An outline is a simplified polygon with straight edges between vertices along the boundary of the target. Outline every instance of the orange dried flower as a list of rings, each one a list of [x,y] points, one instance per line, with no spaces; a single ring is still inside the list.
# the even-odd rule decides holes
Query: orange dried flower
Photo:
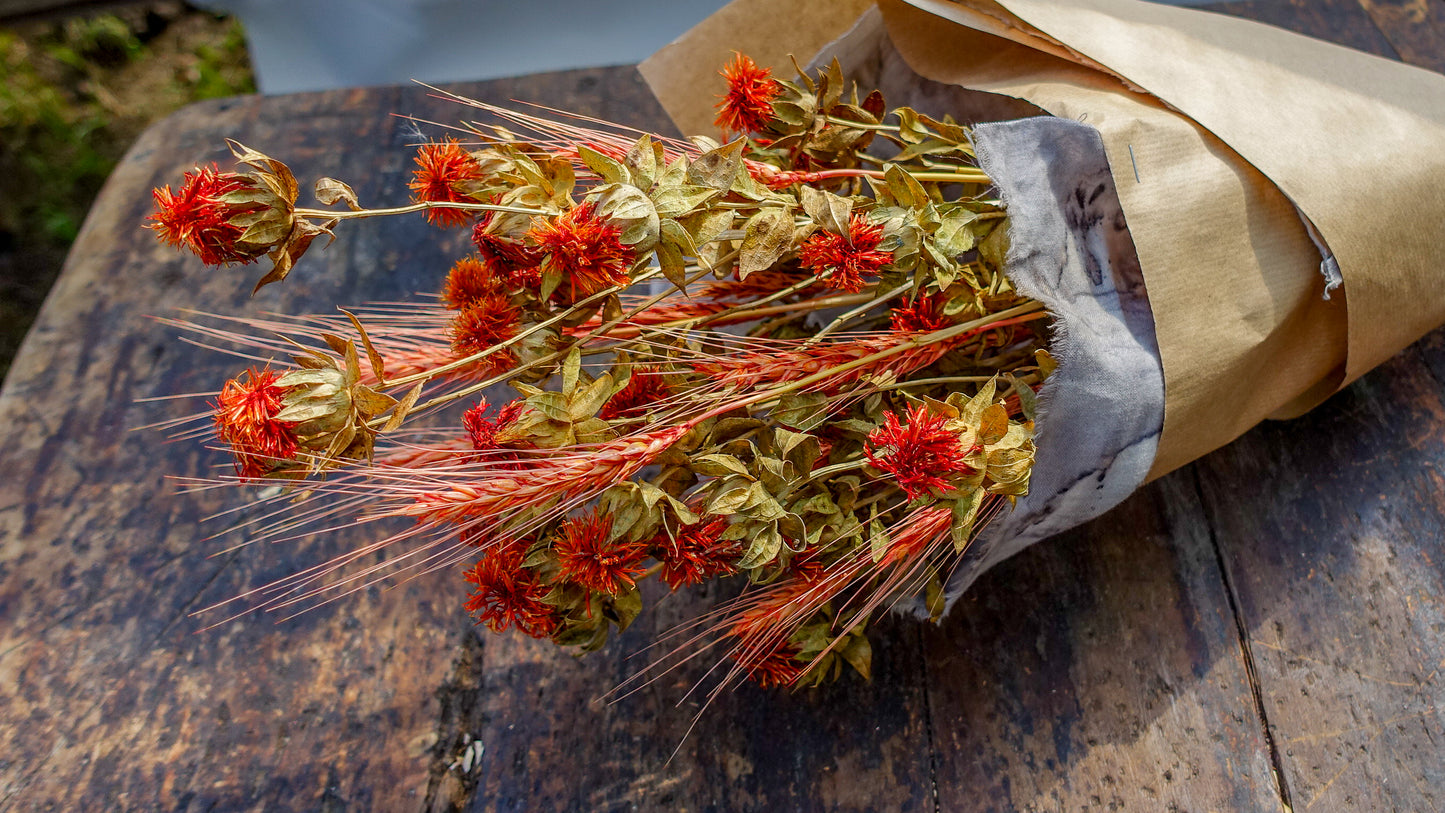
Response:
[[[763,688],[777,688],[793,685],[810,666],[795,659],[802,649],[792,642],[785,642],[764,654],[736,653],[732,656],[746,671],[748,677]]]
[[[218,397],[212,418],[218,438],[232,447],[237,474],[246,478],[258,478],[270,472],[281,462],[295,458],[299,450],[299,441],[292,423],[275,420],[275,416],[283,409],[284,390],[276,383],[280,376],[272,371],[251,368],[225,384]]]
[[[642,414],[652,405],[672,396],[672,389],[660,374],[661,367],[656,366],[643,366],[634,370],[626,386],[611,397],[598,412],[598,417],[604,420],[613,420],[619,418],[636,417]]]
[[[970,473],[975,470],[962,460],[967,451],[962,447],[957,434],[947,428],[948,417],[932,414],[925,404],[908,411],[906,425],[900,423],[895,413],[889,412],[884,417],[884,425],[870,433],[864,451],[871,465],[893,475],[910,499],[951,488],[946,476],[955,473]]]
[[[457,261],[449,271],[441,293],[443,303],[450,309],[460,310],[488,296],[505,293],[503,281],[492,263],[484,259],[469,255]]]
[[[635,258],[635,251],[621,242],[621,231],[616,225],[597,214],[594,205],[587,203],[576,207],[562,216],[543,221],[529,231],[528,235],[543,253],[542,266],[543,273],[558,273],[562,279],[556,293],[566,300],[574,301],[628,281],[628,273]]]
[[[729,524],[724,518],[683,526],[672,539],[662,535],[654,544],[659,551],[662,562],[660,577],[671,589],[676,590],[685,585],[699,584],[711,578],[731,575],[737,572],[736,564],[744,552],[741,540],[720,540],[721,536]]]
[[[535,267],[540,258],[535,248],[523,242],[492,233],[489,229],[495,216],[495,212],[483,212],[473,230],[472,240],[479,254],[485,259],[499,261],[513,268]]]
[[[830,286],[850,293],[860,291],[864,286],[863,277],[876,274],[893,259],[890,252],[877,249],[884,233],[881,225],[870,223],[865,217],[855,214],[849,220],[849,232],[846,236],[824,230],[817,231],[805,240],[799,252],[800,265],[818,275],[827,274],[826,281]]]
[[[511,303],[508,297],[499,293],[490,293],[482,296],[464,307],[453,320],[450,329],[453,352],[460,358],[476,354],[512,338],[519,332],[521,315],[519,308]],[[477,362],[490,372],[499,372],[515,364],[516,359],[508,348],[493,353]]]
[[[235,173],[221,172],[215,164],[185,174],[181,188],[173,193],[169,185],[151,191],[157,208],[145,226],[156,231],[160,239],[171,246],[188,248],[208,265],[217,266],[236,263],[246,264],[254,262],[268,251],[268,246],[238,243],[246,229],[231,222],[231,218],[266,208],[266,204],[257,202],[237,203],[226,202],[223,198],[230,193],[258,188],[253,179]]]
[[[482,169],[455,139],[441,143],[427,144],[420,147],[415,158],[416,168],[409,186],[415,202],[473,203],[477,201],[459,189],[459,185],[483,179]],[[465,210],[450,208],[433,208],[426,211],[427,220],[434,225],[445,227],[464,226],[472,220],[472,214]]]
[[[548,638],[557,630],[560,620],[552,607],[543,601],[552,588],[541,581],[535,572],[522,566],[526,545],[512,544],[496,548],[464,574],[465,581],[477,586],[465,605],[465,610],[494,632],[503,632],[511,626],[534,638]]]
[[[779,84],[771,78],[771,70],[758,66],[750,57],[737,53],[734,58],[720,73],[727,80],[728,90],[716,106],[719,112],[714,124],[727,131],[745,133],[763,130],[773,118],[772,101],[782,92]]]
[[[463,426],[468,435],[474,450],[479,451],[492,452],[502,449],[496,438],[498,433],[516,421],[522,414],[526,407],[522,400],[516,399],[503,406],[494,418],[488,419],[485,414],[489,411],[489,403],[482,398],[478,403],[463,413]],[[516,459],[515,453],[508,459]]]
[[[646,571],[642,563],[647,557],[647,545],[626,540],[609,541],[612,525],[612,517],[594,512],[568,519],[560,525],[553,546],[564,578],[592,591],[614,595],[619,594],[633,587],[636,580]]]
[[[942,312],[946,298],[940,293],[919,296],[911,302],[891,310],[891,327],[897,333],[929,333],[949,327],[953,322]]]

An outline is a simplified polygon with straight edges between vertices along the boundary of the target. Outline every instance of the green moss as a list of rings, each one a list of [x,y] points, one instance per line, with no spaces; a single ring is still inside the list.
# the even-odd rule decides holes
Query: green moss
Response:
[[[192,101],[255,92],[242,29],[237,23],[188,8],[155,7],[0,30],[0,294],[4,294],[4,318],[0,324],[0,376],[31,320],[100,188],[130,143],[149,123]]]

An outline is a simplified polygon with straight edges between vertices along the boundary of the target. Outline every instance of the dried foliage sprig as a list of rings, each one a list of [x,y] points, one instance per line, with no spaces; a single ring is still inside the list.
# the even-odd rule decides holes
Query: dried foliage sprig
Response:
[[[798,685],[871,670],[867,623],[902,597],[923,595],[932,613],[941,613],[943,584],[981,525],[1026,491],[1032,462],[1035,389],[1053,366],[1040,342],[1048,314],[1013,289],[1002,269],[1008,223],[972,153],[967,130],[847,87],[837,66],[782,82],[740,54],[725,68],[718,123],[736,140],[669,139],[575,116],[530,114],[457,99],[502,121],[418,149],[409,206],[367,210],[343,182],[322,178],[315,196],[332,210],[297,208],[297,182],[283,163],[232,142],[247,175],[200,167],[176,191],[157,190],[152,229],[213,265],[272,261],[257,287],[284,279],[315,238],[354,218],[423,212],[436,227],[469,229],[474,250],[440,275],[435,299],[320,315],[251,320],[190,318],[173,324],[259,352],[291,355],[225,383],[209,416],[216,437],[236,458],[236,483],[304,479],[305,487],[273,496],[255,539],[284,537],[337,522],[411,518],[411,527],[265,589],[260,602],[271,607],[305,606],[364,586],[400,568],[455,570],[471,589],[465,607],[481,624],[591,650],[628,626],[644,607],[639,584],[653,575],[670,591],[718,578],[744,578],[751,586],[686,632],[683,650],[721,647],[726,663],[714,692],[748,676],[766,685]],[[420,428],[419,417],[455,402],[468,408],[447,428]],[[479,399],[481,390],[506,381],[518,397],[496,409]]]

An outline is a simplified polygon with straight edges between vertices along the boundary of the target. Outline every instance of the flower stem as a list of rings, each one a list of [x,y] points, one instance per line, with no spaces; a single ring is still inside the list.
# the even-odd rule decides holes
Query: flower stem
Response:
[[[913,286],[914,282],[910,281],[882,294],[872,298],[855,308],[841,315],[805,342],[805,346],[813,344],[838,329],[848,322],[871,309],[892,299],[908,290]]]
[[[507,340],[479,352],[438,367],[386,382],[389,388],[411,384],[462,368],[515,344],[533,334],[567,318],[575,310],[594,301],[622,291],[634,283],[643,281],[660,273],[660,269],[655,268],[638,275],[625,285],[614,286],[598,292],[576,303],[566,311],[530,327]]]
[[[543,216],[551,216],[556,213],[536,209],[480,203],[468,203],[433,201],[423,201],[406,206],[381,209],[365,209],[354,211],[339,211],[319,209],[298,208],[293,211],[297,217],[331,220],[342,220],[406,214],[432,209],[455,209],[469,211],[485,211]]]

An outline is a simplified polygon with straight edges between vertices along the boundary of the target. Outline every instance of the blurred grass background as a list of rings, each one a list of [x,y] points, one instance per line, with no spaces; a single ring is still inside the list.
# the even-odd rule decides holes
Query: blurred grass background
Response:
[[[130,3],[101,12],[78,13],[46,19],[0,21],[0,380],[8,372],[9,364],[40,307],[102,183],[133,141],[150,123],[191,102],[256,91],[240,23],[179,2]]]

